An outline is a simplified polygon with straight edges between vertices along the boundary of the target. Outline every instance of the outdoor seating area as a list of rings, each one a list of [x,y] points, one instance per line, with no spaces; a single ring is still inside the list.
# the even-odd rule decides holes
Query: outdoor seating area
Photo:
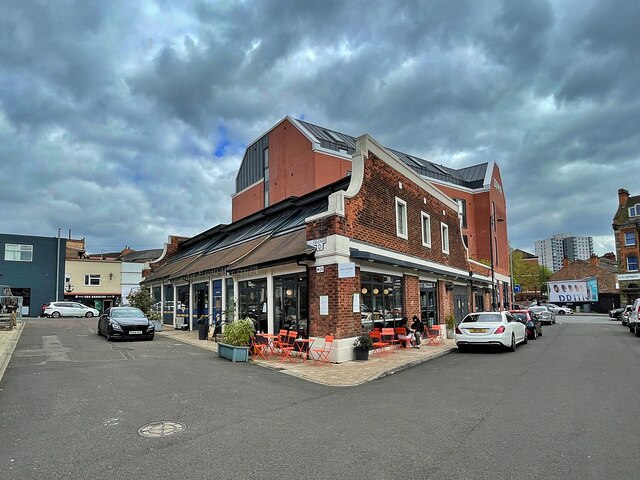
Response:
[[[418,345],[412,333],[407,331],[404,327],[387,328],[374,328],[369,333],[372,343],[371,355],[388,356],[401,349],[409,349]],[[444,345],[445,339],[445,332],[439,328],[425,328],[423,333],[421,345],[432,346]]]
[[[276,359],[282,362],[294,363],[298,360],[305,364],[322,365],[330,365],[329,356],[333,345],[334,337],[330,335],[326,336],[319,347],[314,347],[315,339],[298,338],[298,332],[291,330],[289,331],[282,329],[277,335],[261,333],[256,333],[251,342],[252,347],[251,353],[255,359],[261,359],[265,360]]]

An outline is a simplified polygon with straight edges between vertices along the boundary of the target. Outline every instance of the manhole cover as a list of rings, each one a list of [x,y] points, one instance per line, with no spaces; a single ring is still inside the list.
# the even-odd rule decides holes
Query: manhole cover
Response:
[[[186,429],[186,425],[180,422],[168,421],[156,422],[142,426],[138,431],[141,436],[153,438],[163,437],[173,435]]]

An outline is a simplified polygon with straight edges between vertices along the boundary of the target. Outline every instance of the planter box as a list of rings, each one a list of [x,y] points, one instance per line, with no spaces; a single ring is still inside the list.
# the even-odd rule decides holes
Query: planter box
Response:
[[[249,346],[238,346],[230,345],[222,343],[218,343],[218,351],[219,357],[231,360],[233,362],[247,362],[249,355]]]
[[[364,350],[354,349],[355,353],[355,359],[359,361],[361,361],[368,360],[369,356],[369,350]]]

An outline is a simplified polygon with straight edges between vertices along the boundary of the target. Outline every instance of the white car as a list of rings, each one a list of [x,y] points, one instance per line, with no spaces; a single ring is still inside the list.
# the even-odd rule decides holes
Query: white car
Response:
[[[542,304],[545,306],[553,313],[562,315],[565,314],[572,314],[574,313],[572,309],[567,307],[564,307],[553,304]]]
[[[51,302],[47,304],[44,310],[44,316],[49,317],[57,318],[60,317],[93,317],[99,315],[99,311],[95,309],[76,302],[68,302],[63,301],[59,302]]]
[[[471,345],[489,345],[500,346],[508,348],[512,351],[516,350],[518,344],[522,343],[526,344],[528,340],[525,325],[516,319],[516,317],[509,312],[505,311],[499,312],[480,312],[468,314],[456,328],[455,339],[456,344],[459,350]]]
[[[640,298],[637,298],[634,302],[628,316],[628,325],[630,332],[635,334],[635,336],[640,337]]]

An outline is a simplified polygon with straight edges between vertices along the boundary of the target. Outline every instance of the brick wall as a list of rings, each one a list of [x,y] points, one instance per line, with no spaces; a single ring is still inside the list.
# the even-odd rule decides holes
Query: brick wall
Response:
[[[404,294],[403,305],[403,311],[405,316],[409,319],[409,324],[414,315],[420,318],[421,314],[420,303],[419,280],[418,276],[404,275],[403,280],[403,290]]]
[[[356,277],[338,279],[338,266],[334,264],[324,266],[324,273],[317,273],[314,267],[308,270],[308,284],[310,329],[310,335],[320,337],[333,333],[337,339],[358,336],[361,332],[361,316],[359,312],[353,312],[353,294],[360,292],[360,271],[356,268]],[[320,295],[327,295],[329,299],[329,315],[320,315]]]
[[[428,194],[420,187],[370,153],[365,162],[363,185],[358,195],[345,201],[346,230],[345,234],[351,238],[399,252],[426,259],[445,265],[467,270],[466,251],[462,242],[457,211],[452,209],[436,198]],[[396,211],[395,196],[407,202],[408,240],[400,238],[396,235]],[[430,215],[431,223],[431,249],[422,245],[421,211]],[[449,254],[442,253],[441,221],[449,226]],[[398,182],[402,183],[401,189]]]

